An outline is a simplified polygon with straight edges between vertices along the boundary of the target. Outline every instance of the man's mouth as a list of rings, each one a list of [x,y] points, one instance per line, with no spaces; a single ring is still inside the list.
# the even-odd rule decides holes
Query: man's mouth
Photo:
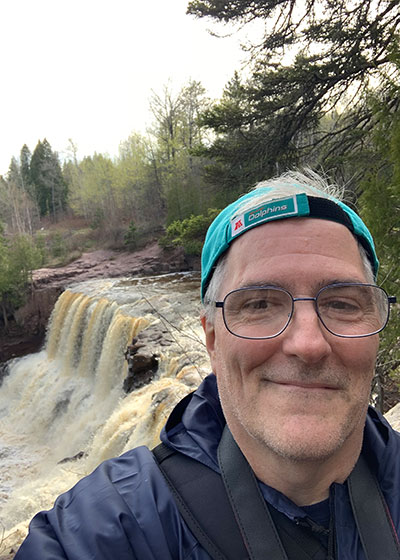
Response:
[[[308,390],[327,390],[331,391],[340,389],[338,387],[328,383],[320,382],[314,382],[292,381],[275,381],[271,380],[271,382],[283,387],[287,387],[288,389],[293,388]]]

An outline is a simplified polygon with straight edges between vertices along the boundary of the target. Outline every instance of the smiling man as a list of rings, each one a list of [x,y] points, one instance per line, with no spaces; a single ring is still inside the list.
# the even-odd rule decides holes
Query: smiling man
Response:
[[[269,559],[274,560],[393,560],[400,558],[398,535],[400,528],[400,439],[380,415],[368,405],[380,334],[388,321],[390,304],[396,301],[375,284],[378,263],[371,234],[356,213],[332,195],[318,175],[288,174],[260,185],[223,210],[210,227],[203,247],[201,293],[204,306],[202,321],[213,372],[196,391],[177,405],[161,434],[162,444],[153,453],[143,447],[102,464],[95,472],[57,500],[54,510],[38,514],[31,523],[30,534],[17,555],[16,559],[67,559],[217,560]]]

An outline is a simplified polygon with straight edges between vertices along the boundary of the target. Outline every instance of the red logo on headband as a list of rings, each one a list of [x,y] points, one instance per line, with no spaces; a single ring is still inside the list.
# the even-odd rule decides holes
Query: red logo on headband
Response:
[[[240,219],[235,223],[234,230],[235,231],[243,226],[241,219]]]

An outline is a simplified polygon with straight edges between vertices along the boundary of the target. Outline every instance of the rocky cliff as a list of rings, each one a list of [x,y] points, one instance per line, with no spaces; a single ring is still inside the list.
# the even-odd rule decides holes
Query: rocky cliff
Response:
[[[145,276],[200,269],[200,263],[195,258],[189,261],[181,248],[170,250],[163,250],[156,241],[144,248],[134,252],[103,250],[85,253],[77,260],[66,266],[54,269],[44,268],[34,271],[33,276],[33,289],[25,305],[18,310],[15,316],[15,320],[11,321],[8,333],[0,328],[0,384],[2,376],[7,372],[1,368],[1,364],[12,358],[39,351],[44,342],[47,323],[55,303],[61,292],[69,285],[75,282],[98,278],[130,276]]]

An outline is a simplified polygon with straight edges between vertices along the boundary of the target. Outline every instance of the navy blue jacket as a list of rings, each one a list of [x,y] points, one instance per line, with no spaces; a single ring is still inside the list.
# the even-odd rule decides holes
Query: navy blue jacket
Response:
[[[90,475],[82,480],[72,489],[58,498],[52,510],[37,514],[31,522],[29,534],[16,555],[17,560],[211,560],[188,529],[181,517],[151,452],[145,447],[139,447],[119,457],[104,462]],[[161,438],[164,443],[218,471],[217,448],[225,422],[219,401],[215,376],[210,374],[203,382],[197,391],[174,410],[161,434]],[[391,513],[398,535],[400,531],[400,437],[376,411],[370,408],[366,422],[363,451],[371,465],[376,468],[377,476]],[[346,484],[333,484],[331,490],[335,514],[338,556],[339,560],[365,560],[352,514]],[[279,492],[260,483],[264,497],[279,510],[291,518],[304,516],[304,512]]]

